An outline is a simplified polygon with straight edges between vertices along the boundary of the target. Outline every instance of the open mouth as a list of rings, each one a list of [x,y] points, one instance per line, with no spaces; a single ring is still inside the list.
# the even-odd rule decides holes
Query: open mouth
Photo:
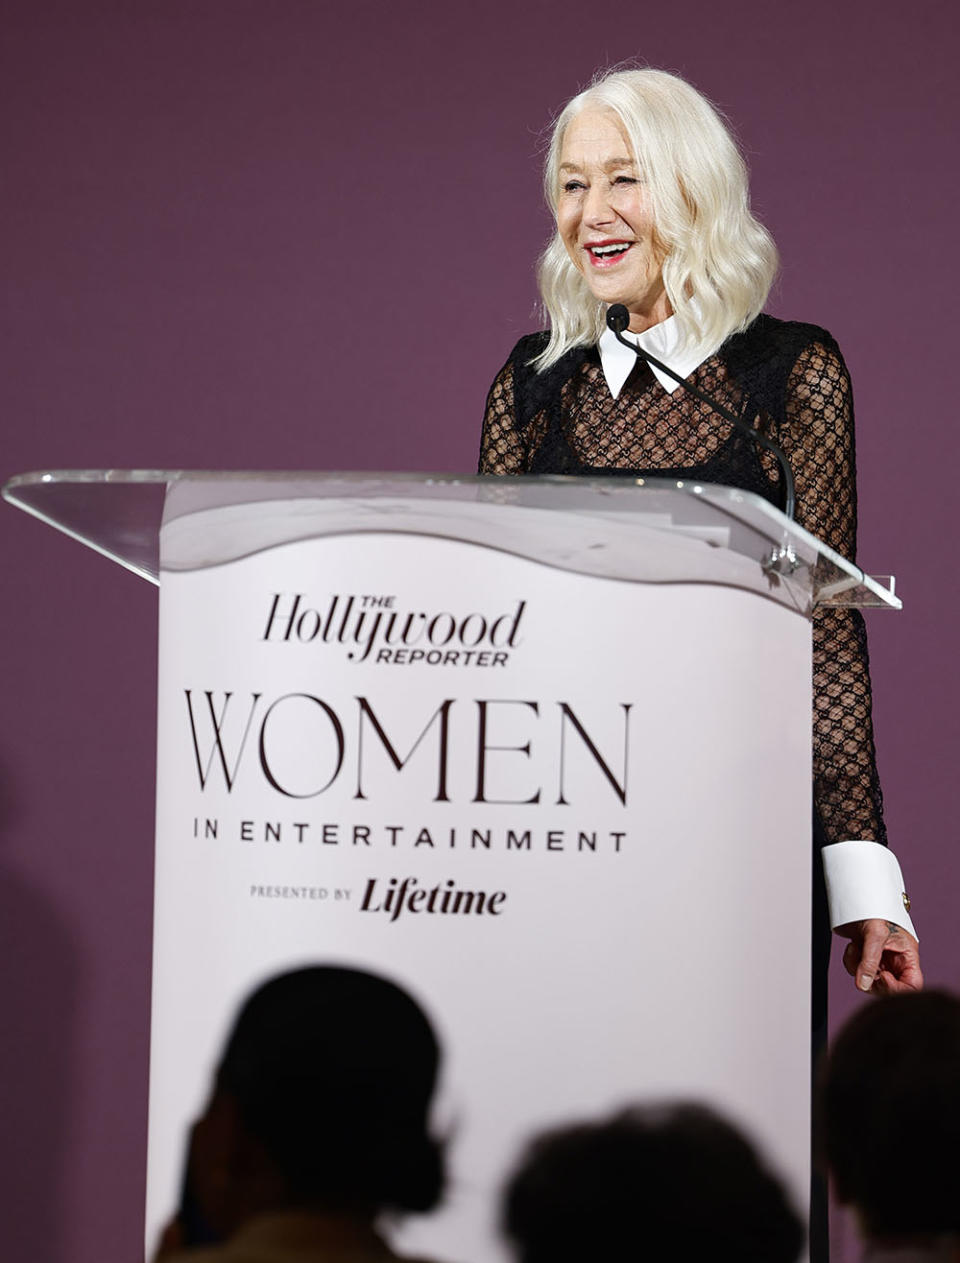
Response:
[[[588,253],[594,265],[608,265],[617,261],[624,256],[634,243],[623,241],[618,241],[590,245],[586,247]]]

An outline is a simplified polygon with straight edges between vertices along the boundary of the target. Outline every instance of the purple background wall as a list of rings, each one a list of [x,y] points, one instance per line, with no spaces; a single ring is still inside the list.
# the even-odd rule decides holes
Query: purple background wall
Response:
[[[603,7],[565,0],[455,3],[187,0],[6,0],[2,7],[2,451],[2,477],[30,469],[100,467],[473,469],[484,391],[516,336],[534,326],[532,262],[548,228],[539,200],[538,154],[550,111],[600,67],[631,56],[684,73],[733,117],[754,172],[755,207],[776,236],[786,262],[770,310],[828,325],[846,350],[858,394],[862,564],[899,577],[905,612],[870,616],[879,744],[892,841],[906,863],[930,981],[957,985],[955,811],[957,725],[954,483],[960,454],[949,382],[954,358],[958,89],[954,5],[808,1],[800,8],[753,0]],[[142,1219],[150,957],[156,590],[7,507],[0,512],[5,599],[0,860],[0,1084],[5,1258],[60,1263],[138,1257]],[[834,1012],[845,1013],[857,999],[837,971]]]

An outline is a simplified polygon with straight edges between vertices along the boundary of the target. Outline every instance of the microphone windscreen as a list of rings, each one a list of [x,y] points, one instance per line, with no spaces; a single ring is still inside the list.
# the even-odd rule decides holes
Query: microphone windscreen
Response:
[[[630,319],[629,313],[625,305],[621,304],[615,304],[610,306],[606,314],[606,325],[615,333],[621,333],[628,328]]]

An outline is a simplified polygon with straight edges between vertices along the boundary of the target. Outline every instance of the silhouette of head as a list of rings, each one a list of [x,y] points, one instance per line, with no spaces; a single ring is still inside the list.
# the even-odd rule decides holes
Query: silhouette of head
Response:
[[[817,1101],[826,1156],[840,1201],[855,1206],[870,1236],[907,1236],[960,1233],[960,1000],[943,992],[927,991],[880,998],[859,1009],[838,1034],[821,1072]]]
[[[795,1263],[805,1239],[801,1222],[789,1205],[783,1187],[762,1165],[747,1139],[712,1111],[695,1105],[628,1109],[605,1121],[579,1124],[551,1132],[534,1141],[506,1189],[504,1224],[519,1263],[583,1263],[584,1259],[635,1257],[701,1263],[708,1258],[736,1258],[741,1263]]]
[[[223,1237],[252,1213],[283,1207],[307,1207],[371,1218],[382,1210],[425,1211],[437,1204],[442,1186],[442,1153],[428,1132],[428,1112],[439,1065],[439,1048],[430,1023],[416,1002],[395,983],[356,969],[318,965],[281,975],[263,984],[243,1005],[227,1042],[216,1076],[213,1097],[194,1131],[191,1159],[192,1186],[203,1217]]]

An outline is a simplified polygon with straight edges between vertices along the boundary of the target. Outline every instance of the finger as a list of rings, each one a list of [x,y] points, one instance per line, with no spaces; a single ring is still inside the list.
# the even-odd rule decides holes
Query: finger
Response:
[[[851,976],[855,976],[861,958],[860,945],[856,941],[852,940],[846,944],[843,952],[842,961],[844,968]]]
[[[890,976],[894,985],[891,990],[923,990],[923,976],[916,953],[905,953],[887,954],[883,962],[883,968]]]
[[[921,990],[921,985],[905,978],[899,978],[893,973],[883,969],[876,977],[872,989],[873,993],[889,995]]]
[[[860,962],[855,975],[857,989],[866,992],[870,991],[879,971],[884,945],[888,937],[888,930],[885,923],[870,922],[865,926]]]

